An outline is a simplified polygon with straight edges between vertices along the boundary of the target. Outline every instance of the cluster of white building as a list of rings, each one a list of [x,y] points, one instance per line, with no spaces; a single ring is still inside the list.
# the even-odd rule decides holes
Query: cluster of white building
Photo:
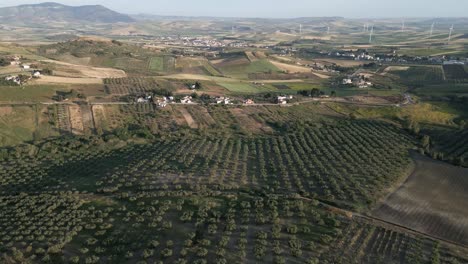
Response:
[[[285,105],[289,102],[288,101],[293,99],[293,96],[291,95],[287,96],[278,96],[277,99],[277,103],[281,105]]]
[[[359,88],[368,88],[372,86],[373,85],[372,82],[371,82],[367,80],[366,79],[364,75],[358,75],[356,76],[349,76],[349,77],[342,80],[342,84],[345,85],[350,85],[355,86]]]

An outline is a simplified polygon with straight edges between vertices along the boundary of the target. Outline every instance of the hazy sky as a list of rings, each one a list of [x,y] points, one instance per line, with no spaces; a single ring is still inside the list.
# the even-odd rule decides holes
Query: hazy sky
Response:
[[[143,13],[165,15],[194,16],[218,16],[241,17],[306,17],[329,16],[340,16],[353,18],[360,17],[459,17],[468,16],[468,1],[464,0],[285,0],[169,0],[56,0],[55,2],[72,5],[93,4],[101,4],[117,11],[125,13]],[[12,6],[22,4],[49,2],[51,0],[0,0],[0,6]]]

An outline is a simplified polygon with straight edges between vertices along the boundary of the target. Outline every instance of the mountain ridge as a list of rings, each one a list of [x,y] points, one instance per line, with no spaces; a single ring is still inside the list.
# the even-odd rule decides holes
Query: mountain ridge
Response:
[[[132,23],[136,20],[126,14],[122,14],[100,5],[70,6],[53,2],[45,2],[38,4],[28,4],[9,7],[0,8],[0,23],[7,24],[24,24],[51,23],[55,22],[78,23],[117,23],[121,22],[126,23]]]

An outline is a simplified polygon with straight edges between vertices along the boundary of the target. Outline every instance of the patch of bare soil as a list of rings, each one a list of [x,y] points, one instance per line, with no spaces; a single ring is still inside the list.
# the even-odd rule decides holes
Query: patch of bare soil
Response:
[[[73,106],[69,106],[70,118],[71,125],[72,129],[72,133],[77,134],[83,134],[84,130],[84,126],[82,112],[80,106],[76,105],[71,105]]]
[[[297,65],[290,64],[278,62],[273,60],[270,60],[270,64],[271,63],[278,68],[284,71],[286,71],[292,73],[304,73],[313,71],[310,68]]]
[[[68,77],[48,76],[41,76],[43,77],[34,80],[33,82],[37,84],[102,84],[102,79],[92,78],[72,78]]]
[[[240,126],[253,133],[263,133],[268,132],[268,133],[273,131],[272,128],[261,122],[251,117],[241,108],[229,108],[230,111],[237,120],[240,125]]]
[[[385,75],[390,72],[395,71],[405,71],[409,69],[409,67],[407,66],[389,66],[387,67],[386,67],[383,73],[383,75]]]
[[[4,106],[0,107],[0,116],[6,116],[12,114],[13,110],[14,109],[10,106]]]
[[[101,128],[102,130],[103,126],[103,123],[105,123],[105,111],[104,106],[100,105],[93,105],[92,108],[92,113],[94,122],[94,126],[96,129]]]
[[[56,64],[58,65],[65,66],[69,69],[81,72],[82,76],[83,77],[103,79],[104,78],[122,78],[127,76],[125,72],[122,70],[110,68],[93,67],[89,66],[75,64],[64,62],[52,60],[43,60],[43,62]]]
[[[198,128],[198,125],[193,118],[190,113],[183,107],[178,109],[181,114],[182,114],[185,119],[185,120],[190,128],[194,128],[194,129]]]
[[[245,54],[249,61],[251,62],[258,61],[257,57],[255,56],[253,52],[249,51],[246,51]]]
[[[348,99],[354,102],[356,102],[366,104],[392,104],[392,102],[386,99],[386,98],[374,96],[350,96],[352,97],[348,97]]]
[[[395,192],[388,197],[379,207],[372,211],[372,215],[383,220],[403,226],[436,237],[468,246],[468,169],[454,166],[447,163],[434,160],[418,154],[412,154],[416,164],[414,171],[404,184]]]

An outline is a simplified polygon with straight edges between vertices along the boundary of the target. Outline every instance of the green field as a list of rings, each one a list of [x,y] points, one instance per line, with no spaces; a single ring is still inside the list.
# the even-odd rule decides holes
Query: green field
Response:
[[[35,102],[50,101],[53,95],[55,95],[56,91],[67,91],[67,86],[51,85],[25,85],[27,86],[15,87],[0,87],[0,102]]]
[[[423,96],[440,96],[438,97],[447,96],[452,96],[450,95],[459,96],[468,96],[468,84],[464,84],[463,83],[459,84],[450,84],[430,85],[426,86],[417,88],[412,91],[413,92],[418,95]]]
[[[399,71],[392,71],[390,72],[400,77],[402,83],[406,85],[415,86],[423,86],[431,84],[436,84],[444,82],[444,74],[442,68],[439,66],[413,66],[408,68],[410,69]]]
[[[240,82],[231,82],[233,83],[227,82],[218,82],[218,84],[224,87],[230,91],[236,93],[256,93],[269,91],[276,90],[273,88],[268,86],[266,87],[256,86],[252,84],[248,83]]]
[[[280,72],[280,70],[266,59],[263,59],[256,61],[248,63],[249,64],[231,66],[221,67],[220,68],[221,71],[226,75],[227,75],[240,78],[247,78],[249,73],[261,73],[276,72]]]
[[[23,142],[33,140],[33,133],[36,128],[35,120],[36,116],[36,112],[34,107],[28,106],[19,106],[11,107],[7,106],[1,107],[0,105],[0,146],[9,146],[19,144]]]
[[[165,68],[164,65],[164,57],[152,57],[150,60],[149,65],[149,69],[152,70],[160,72],[163,72]]]

